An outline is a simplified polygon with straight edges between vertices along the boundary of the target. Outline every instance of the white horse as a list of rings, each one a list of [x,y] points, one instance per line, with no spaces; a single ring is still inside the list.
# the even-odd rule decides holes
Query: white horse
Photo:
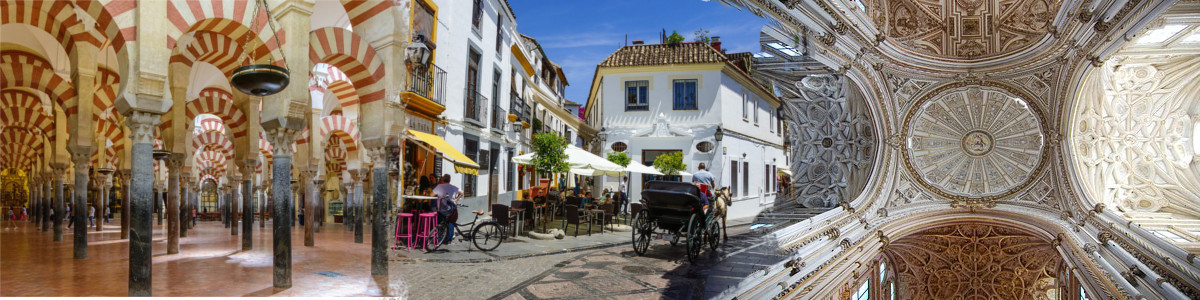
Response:
[[[721,223],[722,239],[723,241],[727,241],[726,223],[727,217],[728,207],[730,204],[730,195],[728,186],[714,191],[714,198],[719,201],[713,201],[714,207],[713,213],[716,214],[714,220],[718,217]]]

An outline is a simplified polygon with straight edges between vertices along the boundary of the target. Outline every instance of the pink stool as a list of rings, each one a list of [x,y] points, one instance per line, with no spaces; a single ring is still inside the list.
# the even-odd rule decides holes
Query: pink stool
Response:
[[[418,214],[418,227],[416,237],[421,239],[420,243],[417,248],[424,249],[424,245],[428,242],[427,239],[432,238],[428,236],[429,232],[436,226],[437,220],[437,212],[426,212]]]
[[[399,213],[396,225],[395,242],[394,249],[399,249],[400,245],[399,245],[402,238],[406,238],[407,239],[405,247],[408,252],[413,248],[413,241],[414,237],[413,230],[413,213]],[[407,229],[402,235],[401,230],[402,223]]]

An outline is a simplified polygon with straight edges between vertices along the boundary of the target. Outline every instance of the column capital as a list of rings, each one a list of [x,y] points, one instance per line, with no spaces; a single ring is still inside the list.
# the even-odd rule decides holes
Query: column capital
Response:
[[[130,130],[130,139],[133,144],[154,144],[154,129],[158,127],[161,123],[161,114],[135,110],[130,110],[125,116],[125,124]]]
[[[365,149],[369,158],[371,159],[371,164],[376,167],[381,166],[385,166],[387,161],[387,156],[388,152],[386,147],[376,147],[372,148]]]
[[[182,153],[172,153],[164,160],[170,174],[172,174],[171,176],[177,175],[181,173],[184,162],[186,158],[186,155]]]
[[[259,162],[254,159],[245,159],[240,165],[241,171],[245,179],[250,180],[252,179],[256,171],[259,166]]]
[[[272,155],[275,157],[285,156],[286,157],[291,157],[293,153],[291,146],[300,136],[300,130],[297,130],[285,127],[278,127],[263,131],[266,139],[272,146]]]
[[[68,149],[71,156],[71,160],[74,165],[74,168],[77,174],[86,174],[88,169],[92,154],[94,154],[96,150],[96,146],[78,145],[73,145]]]
[[[52,168],[53,175],[55,179],[62,180],[63,176],[65,175],[68,164],[60,162],[55,162],[50,164],[51,170]]]

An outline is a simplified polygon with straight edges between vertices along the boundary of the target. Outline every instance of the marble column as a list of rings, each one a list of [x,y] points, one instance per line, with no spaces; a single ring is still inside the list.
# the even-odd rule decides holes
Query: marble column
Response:
[[[242,218],[243,222],[242,233],[242,250],[252,250],[253,246],[253,237],[254,199],[253,194],[254,188],[253,183],[255,170],[257,167],[257,160],[245,160],[242,166],[243,181],[242,192],[243,213]]]
[[[96,231],[101,232],[105,219],[105,210],[107,202],[107,188],[106,190],[107,175],[100,174],[95,183],[98,188],[98,192],[96,194],[97,199],[93,200],[93,203],[96,209],[95,224],[96,222]]]
[[[119,171],[123,190],[121,206],[122,204],[121,221],[121,239],[128,239],[130,226],[132,202],[131,201],[131,193],[132,189],[131,184],[131,179],[132,171],[129,169],[124,169]]]
[[[182,173],[180,179],[180,184],[182,191],[180,192],[181,206],[181,214],[180,237],[188,237],[188,230],[190,227],[192,216],[191,209],[192,211],[192,203],[190,195],[191,191],[190,187],[190,183],[193,179],[191,175],[187,173]]]
[[[50,212],[52,209],[54,201],[53,198],[53,181],[53,173],[49,172],[43,172],[42,177],[42,195],[41,226],[42,232],[49,232],[52,222],[52,218]]]
[[[163,192],[163,184],[159,183],[154,191],[154,211],[157,217],[157,226],[162,226],[164,218],[163,210],[163,206],[165,203],[165,196]]]
[[[130,217],[129,272],[129,296],[151,296],[152,248],[151,242],[152,236],[153,202],[153,169],[154,163],[152,155],[154,138],[153,131],[161,123],[160,115],[136,111],[131,111],[126,116],[125,122],[131,133],[130,137],[133,144],[131,148],[131,169],[130,202],[131,210]]]
[[[219,202],[222,218],[223,224],[226,228],[230,228],[230,222],[229,197],[229,188],[228,184],[227,184],[219,189]]]
[[[372,228],[371,275],[376,276],[388,276],[387,247],[388,234],[385,222],[389,209],[388,196],[388,163],[389,151],[383,147],[367,150],[373,161],[373,171],[371,210],[370,215]]]
[[[180,197],[180,177],[185,158],[185,154],[181,153],[171,153],[165,161],[168,169],[168,175],[167,196],[165,208],[167,223],[167,254],[175,254],[179,253],[180,223],[179,207]]]
[[[237,236],[239,228],[239,201],[241,197],[240,188],[242,179],[240,174],[234,173],[229,178],[230,182],[229,191],[230,196],[228,201],[230,209],[230,230],[231,236]]]
[[[272,168],[270,176],[272,180],[273,222],[273,260],[274,268],[273,287],[278,288],[290,288],[292,284],[292,246],[291,242],[294,206],[292,204],[293,195],[291,173],[293,159],[290,147],[285,146],[273,147],[273,155]],[[279,127],[266,130],[266,137],[272,145],[291,145],[300,135],[299,130],[286,127]]]
[[[304,189],[305,194],[303,198],[305,202],[304,208],[304,218],[305,240],[304,245],[308,247],[315,246],[315,234],[316,222],[315,224],[316,207],[315,200],[316,188],[314,181],[317,173],[317,167],[309,167],[308,170],[304,170],[301,182],[305,188]]]
[[[355,243],[364,243],[364,192],[364,181],[360,180],[356,180],[354,190],[354,204],[353,208],[355,235]],[[367,172],[366,169],[360,171],[364,178]]]
[[[353,232],[353,221],[351,211],[352,213],[352,200],[353,182],[351,178],[351,181],[343,183],[340,192],[342,193],[343,205],[343,224],[347,232]]]
[[[315,183],[315,191],[313,199],[315,204],[313,209],[314,213],[313,222],[315,226],[314,231],[315,233],[319,233],[323,225],[324,215],[324,189],[323,187],[324,181],[319,174]]]
[[[260,197],[259,201],[260,207],[260,223],[259,221],[260,228],[265,228],[265,224],[267,223],[267,212],[269,207],[268,205],[270,196],[266,188],[265,182],[260,189]],[[264,173],[269,175],[270,172]]]
[[[55,215],[53,218],[53,227],[54,229],[53,242],[62,242],[63,226],[62,222],[65,218],[64,191],[64,186],[63,182],[67,165],[66,163],[52,163],[51,165],[54,171],[54,179],[53,183],[54,193],[54,200],[53,208]]]

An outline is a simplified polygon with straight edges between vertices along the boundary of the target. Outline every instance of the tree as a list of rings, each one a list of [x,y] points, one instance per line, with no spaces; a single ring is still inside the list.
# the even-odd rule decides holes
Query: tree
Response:
[[[684,41],[685,39],[682,35],[678,34],[677,30],[676,32],[674,29],[672,33],[667,39],[667,43],[670,44],[677,44]]]
[[[622,152],[609,152],[607,155],[607,160],[623,167],[627,167],[631,160],[626,153]]]
[[[653,165],[657,170],[665,175],[672,176],[678,175],[680,171],[685,170],[688,166],[682,162],[683,158],[682,152],[668,152],[670,153],[661,154],[654,160]]]
[[[566,172],[570,170],[564,150],[567,146],[566,140],[554,133],[543,132],[534,135],[532,147],[535,153],[532,159],[533,166],[538,170],[544,172]]]
[[[694,32],[694,36],[693,41],[698,42],[702,42],[706,44],[710,44],[712,39],[708,36],[709,32],[709,31],[702,28],[700,28]]]

